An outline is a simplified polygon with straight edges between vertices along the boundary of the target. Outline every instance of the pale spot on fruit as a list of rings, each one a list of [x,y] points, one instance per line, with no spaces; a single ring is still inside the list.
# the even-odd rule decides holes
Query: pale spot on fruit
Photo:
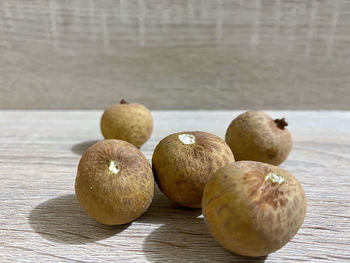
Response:
[[[180,134],[178,137],[183,144],[191,144],[195,143],[195,136],[188,134]]]
[[[283,183],[285,181],[283,176],[282,175],[270,172],[270,173],[267,174],[265,178],[265,182],[268,182],[273,185],[275,184],[279,184],[279,185]]]
[[[108,168],[110,172],[114,173],[112,174],[117,174],[119,172],[119,168],[117,164],[112,160],[111,160]]]

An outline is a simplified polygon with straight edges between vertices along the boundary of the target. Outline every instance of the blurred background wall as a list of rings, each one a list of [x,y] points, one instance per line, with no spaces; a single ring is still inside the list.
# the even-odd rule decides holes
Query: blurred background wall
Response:
[[[0,0],[0,109],[101,109],[124,98],[130,101],[140,102],[154,109],[350,109],[350,0],[231,0],[209,0],[205,1],[193,0],[65,0]]]

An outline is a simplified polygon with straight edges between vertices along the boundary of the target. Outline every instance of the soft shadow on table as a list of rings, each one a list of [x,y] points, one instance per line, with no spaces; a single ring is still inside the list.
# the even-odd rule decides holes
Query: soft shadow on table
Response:
[[[71,151],[76,154],[81,155],[91,146],[96,143],[100,141],[98,140],[88,140],[90,141],[85,141],[74,145],[71,147]]]
[[[152,232],[145,240],[143,246],[143,250],[148,260],[152,262],[223,262],[252,262],[261,263],[265,261],[267,257],[252,258],[240,256],[230,252],[220,246],[208,232],[204,223],[203,218],[191,218],[186,221],[178,222],[174,222],[163,225]]]
[[[168,223],[163,225],[151,233],[145,240],[143,246],[143,250],[148,260],[152,262],[252,262],[261,263],[265,261],[267,257],[250,258],[231,253],[219,245],[209,233],[205,225],[203,218],[190,218],[190,217],[185,220]]]
[[[164,196],[156,186],[154,200],[147,212],[135,221],[147,224],[161,224],[161,226],[152,232],[145,240],[143,246],[143,250],[149,261],[154,262],[246,262],[256,262],[261,263],[265,261],[266,257],[254,258],[243,257],[229,252],[219,245],[210,234],[207,229],[200,209],[192,209],[181,207],[173,203]]]
[[[137,221],[138,222],[150,224],[162,224],[167,223],[170,221],[182,220],[185,218],[195,218],[201,215],[201,209],[193,209],[180,206],[172,202],[159,190],[157,186],[155,186],[155,191],[153,200],[149,208]]]
[[[74,195],[64,195],[51,199],[40,204],[32,210],[29,216],[29,222],[33,230],[39,234],[45,239],[56,242],[70,244],[81,244],[88,243],[104,239],[117,234],[121,232],[131,224],[112,227],[106,226],[98,223],[88,216],[79,205]]]

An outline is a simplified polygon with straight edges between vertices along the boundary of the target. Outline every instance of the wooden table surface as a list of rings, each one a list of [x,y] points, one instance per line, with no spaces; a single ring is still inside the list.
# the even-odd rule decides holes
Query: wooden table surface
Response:
[[[268,112],[274,117],[286,117],[290,124],[289,128],[294,140],[294,146],[290,156],[282,166],[294,174],[303,185],[308,201],[308,209],[305,222],[294,239],[283,248],[265,258],[251,259],[238,256],[227,251],[218,245],[208,232],[199,209],[182,209],[171,203],[158,190],[150,209],[132,224],[114,227],[108,227],[97,223],[88,217],[78,205],[74,195],[74,183],[77,165],[83,151],[94,142],[102,139],[99,129],[99,121],[102,111],[0,111],[0,236],[0,262],[247,262],[292,262],[301,261],[326,262],[343,262],[350,261],[350,116],[350,112],[306,112],[280,111]],[[156,145],[162,137],[174,132],[189,130],[205,130],[223,137],[228,124],[240,112],[232,111],[154,111],[155,128],[152,137],[141,149],[149,160]]]

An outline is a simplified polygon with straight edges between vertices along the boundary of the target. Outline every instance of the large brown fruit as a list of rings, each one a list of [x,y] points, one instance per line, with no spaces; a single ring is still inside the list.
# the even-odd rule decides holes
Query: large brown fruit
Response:
[[[302,187],[295,177],[286,171],[278,167],[262,163],[249,161],[240,161],[226,166],[218,170],[210,179],[205,187],[203,195],[203,214],[210,232],[219,243],[232,252],[246,256],[264,256],[281,248],[291,240],[303,223],[306,212],[306,198]]]
[[[134,146],[127,142],[118,140],[105,140],[97,143],[88,148],[81,158],[78,168],[75,184],[75,190],[77,199],[81,205],[89,215],[97,221],[106,225],[115,225],[124,224],[133,221],[146,211],[152,200],[154,192],[154,179],[150,164],[141,152]]]
[[[172,134],[161,140],[154,151],[152,159],[152,165],[156,180],[160,189],[170,200],[183,206],[195,208],[201,207],[202,193],[207,180],[212,176],[217,169],[231,162],[234,162],[234,157],[230,149],[224,141],[218,137],[209,133],[197,131],[191,131]]]
[[[292,140],[290,132],[284,127],[288,125],[284,118],[273,120],[270,116],[263,112],[255,111],[249,111],[240,115],[232,121],[227,130],[225,141],[230,147],[237,161],[243,160],[247,160],[263,162],[275,165],[281,164],[288,156],[292,147]]]
[[[139,148],[141,146],[148,140],[151,135],[153,128],[153,122],[151,114],[149,110],[144,106],[140,104],[134,103],[127,103],[124,99],[119,104],[113,105],[106,109],[102,116],[100,124],[102,133],[105,139],[114,139],[123,140],[128,142],[134,145]]]

